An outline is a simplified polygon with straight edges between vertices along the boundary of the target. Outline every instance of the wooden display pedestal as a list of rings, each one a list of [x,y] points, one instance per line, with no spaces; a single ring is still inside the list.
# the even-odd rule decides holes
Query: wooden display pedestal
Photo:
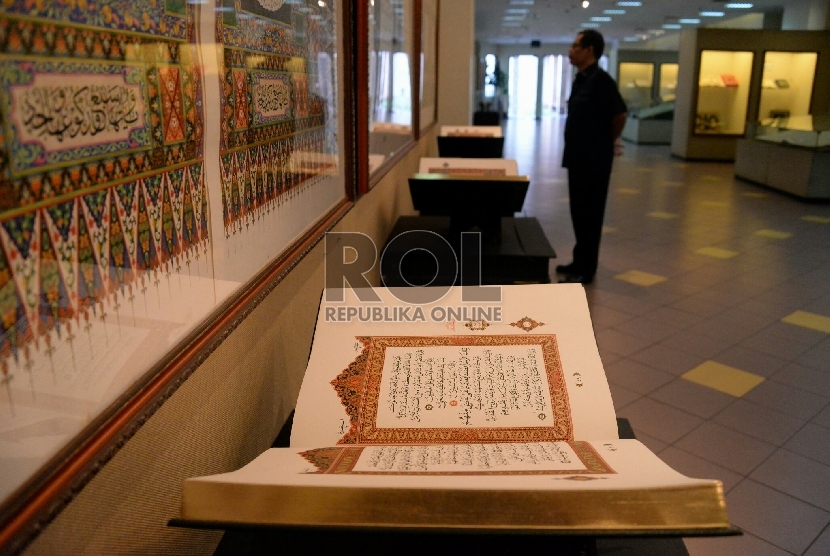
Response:
[[[389,236],[382,258],[381,271],[386,287],[431,285],[435,286],[462,285],[461,260],[463,255],[463,285],[496,285],[530,283],[550,283],[549,259],[557,257],[536,218],[499,217],[496,230],[475,226],[469,227],[446,216],[406,216],[399,219]],[[462,250],[462,232],[481,232],[480,277],[476,244],[474,238],[466,239]],[[446,264],[445,258],[454,256],[458,265]]]

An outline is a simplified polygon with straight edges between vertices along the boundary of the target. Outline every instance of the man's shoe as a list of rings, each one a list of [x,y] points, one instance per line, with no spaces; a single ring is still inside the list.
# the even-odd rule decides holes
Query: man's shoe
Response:
[[[575,266],[573,262],[570,263],[566,265],[557,265],[556,268],[556,272],[559,273],[567,274],[572,273],[575,271]]]
[[[588,276],[580,274],[566,274],[563,278],[559,279],[559,283],[580,283],[585,285],[589,284],[593,282],[593,276]]]

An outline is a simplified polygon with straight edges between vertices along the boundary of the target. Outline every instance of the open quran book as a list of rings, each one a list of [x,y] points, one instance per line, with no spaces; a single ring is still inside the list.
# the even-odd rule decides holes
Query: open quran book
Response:
[[[584,290],[580,284],[500,286],[500,302],[464,302],[461,288],[452,288],[441,300],[432,287],[397,290],[399,296],[421,295],[426,302],[397,300],[394,290],[374,289],[379,301],[360,303],[353,290],[342,290],[344,302],[321,302],[311,353],[296,408],[290,448],[271,448],[238,471],[184,481],[182,520],[190,523],[505,530],[561,530],[591,533],[675,531],[684,534],[716,534],[730,529],[720,481],[687,478],[672,470],[637,440],[619,439],[613,403],[597,349]]]

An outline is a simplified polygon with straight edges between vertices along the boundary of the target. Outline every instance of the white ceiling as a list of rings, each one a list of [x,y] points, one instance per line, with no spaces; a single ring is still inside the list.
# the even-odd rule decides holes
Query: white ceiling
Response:
[[[725,7],[726,0],[642,0],[641,7],[628,7],[618,6],[618,0],[589,0],[588,8],[582,8],[582,0],[474,0],[476,15],[476,40],[483,44],[530,44],[530,40],[539,40],[542,44],[559,43],[570,43],[585,23],[591,23],[591,17],[611,17],[611,22],[600,22],[598,29],[608,41],[628,41],[634,47],[631,37],[650,38],[680,33],[676,30],[664,29],[664,24],[677,24],[681,18],[700,19],[700,24],[682,24],[683,28],[711,25],[752,13],[761,13],[768,10],[781,10],[788,5],[803,4],[805,0],[751,0],[753,9],[731,9]],[[726,15],[720,18],[701,16],[700,11],[722,11]],[[518,19],[518,27],[503,26],[505,16],[512,16]],[[625,15],[606,15],[604,10],[625,10]],[[508,10],[527,9],[526,13],[514,12],[509,14]]]

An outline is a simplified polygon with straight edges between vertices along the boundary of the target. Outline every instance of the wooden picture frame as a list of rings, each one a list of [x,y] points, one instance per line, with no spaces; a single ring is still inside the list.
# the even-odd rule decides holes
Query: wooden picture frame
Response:
[[[70,5],[4,9],[0,24],[12,38],[54,36],[56,41],[40,41],[26,56],[4,51],[2,78],[0,188],[5,192],[0,208],[0,311],[5,319],[0,336],[0,432],[14,435],[26,454],[3,454],[4,491],[0,495],[0,552],[19,552],[37,535],[179,387],[351,208],[359,170],[354,153],[363,149],[354,117],[357,45],[353,41],[359,2],[296,2],[269,11],[257,2],[225,0],[204,4],[122,1],[118,18],[98,18],[90,8],[90,21],[79,22]],[[62,127],[58,106],[42,103],[45,92],[71,96],[107,115],[105,121],[89,120],[85,128]],[[81,27],[90,38],[91,49],[61,51]],[[53,444],[43,448],[43,432],[57,428]],[[94,52],[106,42],[112,50],[106,61]],[[38,443],[25,444],[30,430],[41,430]]]

